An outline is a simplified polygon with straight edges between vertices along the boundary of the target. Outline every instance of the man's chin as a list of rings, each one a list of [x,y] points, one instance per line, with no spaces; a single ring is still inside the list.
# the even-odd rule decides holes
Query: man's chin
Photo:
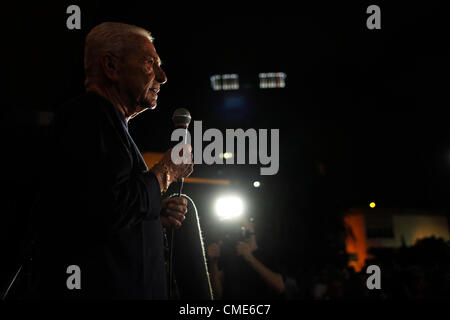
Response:
[[[139,113],[144,111],[148,109],[152,110],[156,108],[157,104],[157,101],[155,100],[151,101],[147,101],[139,103]]]

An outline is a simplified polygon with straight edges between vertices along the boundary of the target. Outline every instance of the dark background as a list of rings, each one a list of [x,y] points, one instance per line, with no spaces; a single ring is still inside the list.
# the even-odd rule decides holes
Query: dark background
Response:
[[[130,131],[141,151],[166,151],[172,129],[171,114],[178,107],[187,107],[195,120],[203,120],[203,128],[280,128],[280,170],[276,176],[259,176],[259,165],[210,166],[197,165],[193,177],[231,179],[230,187],[187,184],[184,191],[193,198],[198,206],[206,240],[212,240],[218,227],[211,205],[215,197],[230,190],[240,193],[247,203],[247,215],[255,217],[262,245],[278,251],[285,266],[292,271],[316,258],[335,262],[343,248],[343,231],[340,217],[349,207],[366,206],[373,200],[382,208],[419,208],[444,211],[449,216],[448,194],[449,190],[450,143],[447,117],[449,60],[446,12],[440,2],[386,4],[379,3],[303,5],[288,6],[278,2],[267,5],[244,5],[240,3],[178,4],[134,3],[129,1],[112,4],[106,1],[64,2],[60,4],[20,3],[3,7],[2,28],[2,106],[0,113],[2,186],[0,231],[2,271],[0,281],[2,287],[20,261],[20,248],[26,241],[29,212],[39,183],[47,132],[40,111],[54,112],[60,104],[83,91],[83,49],[85,36],[92,27],[103,21],[118,21],[138,25],[151,31],[169,81],[161,89],[157,110],[146,112],[130,122]],[[210,75],[236,72],[240,79],[240,89],[236,91],[212,91],[210,84]],[[259,72],[283,72],[287,73],[286,88],[266,90],[258,89]],[[366,29],[366,7],[371,4],[378,4],[381,8],[382,30]],[[81,7],[81,30],[68,30],[66,9],[72,3]],[[261,189],[252,188],[253,180],[262,181]],[[325,175],[319,172],[320,163],[325,167]]]

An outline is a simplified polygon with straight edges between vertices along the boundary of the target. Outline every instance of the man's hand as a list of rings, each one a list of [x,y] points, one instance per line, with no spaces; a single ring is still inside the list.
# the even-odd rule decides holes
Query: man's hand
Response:
[[[220,248],[221,242],[218,243],[212,243],[208,245],[206,251],[208,259],[213,260],[215,260],[219,258],[220,256]]]
[[[176,181],[181,178],[185,178],[189,176],[193,171],[193,159],[192,148],[189,144],[188,147],[191,159],[191,164],[186,164],[182,163],[178,165],[172,162],[171,156],[172,148],[165,152],[162,159],[149,170],[154,173],[160,185],[161,192],[163,193],[167,190],[171,183]]]
[[[162,206],[160,218],[162,223],[164,227],[168,228],[173,227],[177,228],[181,227],[182,223],[185,219],[185,215],[187,212],[187,202],[186,198],[178,197],[174,197],[170,198],[162,199]]]
[[[238,256],[242,256],[246,261],[248,261],[253,257],[251,249],[248,243],[246,242],[239,241],[236,247],[237,253]]]

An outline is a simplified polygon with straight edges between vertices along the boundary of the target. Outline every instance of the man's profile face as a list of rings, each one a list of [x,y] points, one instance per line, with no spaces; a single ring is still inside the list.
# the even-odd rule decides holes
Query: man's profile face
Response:
[[[161,85],[167,81],[166,75],[160,67],[161,61],[152,42],[146,36],[130,34],[134,44],[126,54],[121,63],[121,67],[120,87],[132,102],[135,106],[135,110],[131,110],[136,114],[147,109],[154,109],[157,104],[158,93]]]

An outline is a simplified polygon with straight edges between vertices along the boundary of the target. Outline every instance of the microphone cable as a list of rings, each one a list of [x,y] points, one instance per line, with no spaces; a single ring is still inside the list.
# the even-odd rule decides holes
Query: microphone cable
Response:
[[[174,300],[174,282],[175,284],[173,271],[174,259],[174,230],[172,227],[170,236],[171,240],[169,247],[169,286],[169,298]],[[198,211],[196,206],[192,198],[185,194],[181,194],[182,185],[179,193],[175,193],[169,196],[169,198],[178,197],[183,197],[187,199],[192,205],[194,212],[196,218],[198,222]],[[212,300],[212,289],[210,281],[209,276],[207,276],[209,295]],[[200,234],[200,240],[202,252],[203,257],[205,257],[205,250],[201,233]]]

